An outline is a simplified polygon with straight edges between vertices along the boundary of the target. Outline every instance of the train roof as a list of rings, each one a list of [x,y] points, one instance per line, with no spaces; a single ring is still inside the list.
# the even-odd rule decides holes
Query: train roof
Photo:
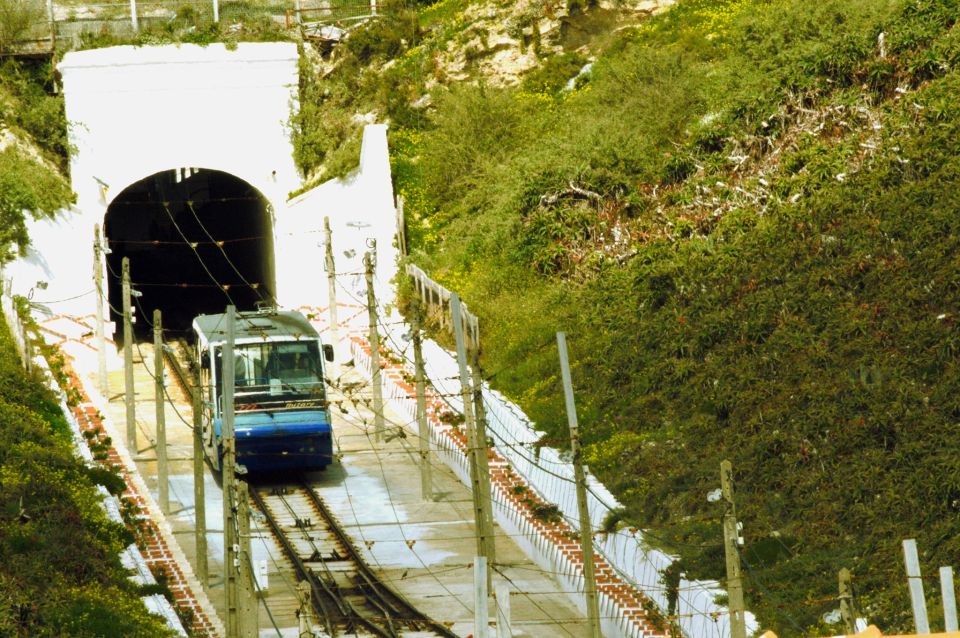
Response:
[[[296,339],[305,338],[319,338],[316,330],[309,322],[304,315],[296,311],[247,311],[236,313],[234,333],[235,340],[272,339],[287,337]],[[193,327],[203,341],[216,343],[226,341],[226,313],[199,316],[193,320]]]

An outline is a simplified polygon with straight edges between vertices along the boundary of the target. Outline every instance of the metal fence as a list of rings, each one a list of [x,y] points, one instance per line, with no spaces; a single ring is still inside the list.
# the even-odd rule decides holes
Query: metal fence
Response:
[[[48,53],[57,48],[73,48],[84,46],[85,40],[109,36],[117,38],[133,38],[139,33],[167,28],[185,30],[208,27],[218,22],[227,30],[242,30],[244,25],[255,21],[280,30],[299,31],[306,37],[319,33],[319,28],[328,25],[337,25],[346,28],[361,21],[389,15],[405,5],[404,0],[282,0],[253,2],[249,0],[123,0],[90,4],[49,0],[36,0],[23,6],[21,13],[7,34],[0,23],[0,50],[16,54]]]

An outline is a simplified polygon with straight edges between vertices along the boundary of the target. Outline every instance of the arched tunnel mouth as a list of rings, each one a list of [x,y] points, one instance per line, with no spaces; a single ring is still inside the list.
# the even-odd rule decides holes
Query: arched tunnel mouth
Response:
[[[134,335],[144,339],[151,333],[150,326],[155,308],[161,311],[164,330],[185,337],[189,336],[192,320],[199,314],[221,313],[230,302],[240,310],[251,310],[263,305],[275,305],[275,284],[271,205],[257,189],[245,181],[226,172],[200,168],[178,168],[154,174],[127,187],[108,205],[104,225],[104,232],[110,252],[106,257],[111,320],[116,321],[118,342],[122,339],[122,259],[129,257],[133,293],[132,306],[138,319],[134,325]]]

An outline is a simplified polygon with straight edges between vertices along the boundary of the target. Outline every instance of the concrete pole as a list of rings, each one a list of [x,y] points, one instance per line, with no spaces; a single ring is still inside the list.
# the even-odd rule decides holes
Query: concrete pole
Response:
[[[312,617],[311,596],[311,586],[308,581],[304,580],[298,583],[297,590],[297,596],[299,603],[297,614],[298,620],[298,638],[312,638],[314,621]]]
[[[583,559],[584,584],[589,630],[592,638],[602,638],[593,553],[593,537],[591,520],[588,505],[586,480],[582,462],[582,451],[580,443],[578,421],[572,385],[565,333],[557,332],[557,338],[562,378],[571,443],[572,462],[574,473]]]
[[[488,566],[486,557],[476,555],[474,565],[475,625],[474,638],[488,638],[489,634],[488,629],[488,620],[489,616],[488,605]]]
[[[215,24],[219,23],[219,0],[213,0],[212,4],[213,8],[213,20]]]
[[[379,349],[380,345],[378,329],[378,322],[373,279],[373,264],[370,252],[366,252],[363,259],[367,288],[367,301],[369,320],[369,340],[371,349],[373,406],[375,426],[375,439],[378,443],[383,441],[385,426]]]
[[[488,546],[486,556],[491,567],[496,561],[495,539],[492,506],[490,502],[491,494],[489,461],[488,454],[485,408],[482,393],[483,382],[481,373],[480,358],[479,326],[475,316],[469,328],[469,338],[472,362],[471,369],[471,381],[473,392],[473,404],[476,439],[479,444],[477,451],[477,464],[483,491],[485,496],[484,521]],[[463,311],[464,318],[467,319],[467,313]]]
[[[235,306],[229,305],[226,310],[226,341],[223,347],[222,362],[223,398],[222,402],[223,412],[221,441],[223,450],[222,471],[224,530],[224,580],[226,592],[226,638],[240,638],[238,587],[239,541],[237,534],[235,512],[236,500],[234,413],[234,385],[235,381],[234,358],[235,323]]]
[[[856,615],[854,610],[852,597],[851,576],[850,571],[846,568],[842,568],[839,572],[839,599],[842,624],[846,633],[850,635],[856,634],[855,617]]]
[[[329,217],[324,217],[325,243],[325,269],[327,273],[328,287],[328,305],[330,328],[330,342],[336,352],[340,349],[339,337],[339,326],[336,287],[336,277],[335,266],[332,243],[332,233],[329,221]]]
[[[916,543],[916,539],[905,539],[902,543],[913,612],[917,634],[929,634],[930,630],[927,613]]]
[[[471,487],[474,508],[477,554],[487,559],[493,546],[492,529],[488,528],[488,522],[493,518],[486,515],[492,509],[490,504],[489,471],[485,472],[481,464],[486,458],[486,442],[478,439],[472,401],[471,385],[467,365],[460,298],[452,293],[450,303],[461,383],[461,395],[468,442],[468,458],[470,467]],[[490,563],[487,562],[488,585],[492,576]]]
[[[56,51],[56,46],[57,35],[56,30],[56,22],[53,3],[53,0],[47,0],[46,5],[51,38],[51,51]]]
[[[127,447],[132,456],[137,455],[136,423],[134,378],[132,349],[133,345],[131,310],[131,296],[130,265],[128,256],[122,258],[122,300],[124,347],[124,367],[125,389],[126,419]]]
[[[416,415],[418,427],[421,479],[421,500],[433,500],[432,489],[432,475],[430,453],[431,435],[426,415],[425,376],[422,349],[421,324],[421,308],[419,299],[414,298],[412,316],[412,335],[415,370],[416,404]]]
[[[154,369],[155,391],[156,421],[156,442],[158,469],[159,504],[163,513],[169,513],[169,490],[168,463],[166,439],[164,373],[162,322],[162,317],[160,309],[155,309],[153,315],[154,341]]]
[[[496,618],[497,638],[512,638],[513,635],[510,606],[510,590],[507,583],[498,583],[495,590],[496,606]]]
[[[102,261],[103,251],[100,236],[100,226],[95,224],[94,257],[94,269],[93,273],[96,292],[96,307],[95,336],[98,352],[98,371],[99,389],[104,399],[109,399],[109,390],[106,359],[106,351],[105,334],[103,272],[103,265]]]
[[[958,631],[958,621],[955,590],[954,586],[953,571],[952,567],[948,566],[942,566],[939,571],[944,612],[945,628],[945,632],[954,632]]]
[[[208,571],[205,502],[203,434],[203,397],[199,372],[195,377],[192,393],[193,407],[193,469],[195,521],[196,573],[205,590],[208,584]]]
[[[241,638],[256,638],[259,634],[258,611],[258,602],[254,580],[251,546],[249,487],[245,480],[237,480],[236,489],[238,506],[237,511],[240,550],[239,557],[238,601],[239,605],[240,634]]]
[[[139,31],[138,18],[137,13],[136,0],[130,0],[130,6],[131,22],[134,33],[138,33]]]
[[[724,545],[726,561],[727,575],[728,603],[730,614],[731,638],[746,638],[745,611],[740,564],[739,547],[732,468],[730,461],[724,460],[721,465],[721,479],[722,497],[727,507],[723,519]]]

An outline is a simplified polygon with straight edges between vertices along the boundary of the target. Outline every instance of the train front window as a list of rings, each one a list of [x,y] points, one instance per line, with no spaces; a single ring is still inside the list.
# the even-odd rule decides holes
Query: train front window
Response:
[[[236,345],[234,351],[235,385],[235,404],[257,404],[266,407],[270,404],[279,402],[324,399],[324,383],[318,343],[314,341],[268,342]],[[222,349],[218,348],[217,357],[222,358]],[[218,378],[222,366],[218,360]]]

